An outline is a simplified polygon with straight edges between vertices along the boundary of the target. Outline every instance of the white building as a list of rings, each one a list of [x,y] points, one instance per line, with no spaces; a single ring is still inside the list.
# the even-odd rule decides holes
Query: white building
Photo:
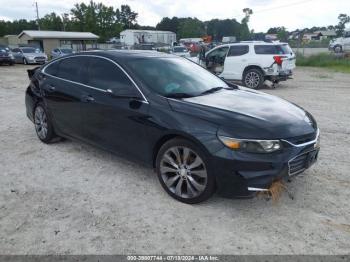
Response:
[[[148,43],[156,43],[167,44],[171,45],[172,43],[176,41],[176,34],[170,31],[166,31],[144,30],[136,30],[129,29],[122,31],[120,34],[120,39],[121,43],[130,46],[137,44]]]

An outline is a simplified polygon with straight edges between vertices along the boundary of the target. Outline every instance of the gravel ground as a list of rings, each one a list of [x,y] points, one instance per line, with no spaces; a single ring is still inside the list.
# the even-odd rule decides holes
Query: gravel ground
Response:
[[[43,144],[36,137],[33,125],[25,116],[24,91],[27,85],[26,66],[18,65],[12,67],[0,66],[0,254],[165,254],[350,254],[350,179],[349,175],[350,133],[350,75],[309,68],[297,68],[294,79],[280,85],[275,89],[265,88],[266,92],[282,97],[299,104],[311,112],[317,118],[321,132],[321,151],[318,163],[302,175],[287,185],[295,197],[293,201],[285,193],[277,204],[260,197],[247,200],[224,199],[217,196],[200,205],[186,205],[172,199],[164,192],[152,170],[111,154],[78,142],[67,141],[50,145]]]

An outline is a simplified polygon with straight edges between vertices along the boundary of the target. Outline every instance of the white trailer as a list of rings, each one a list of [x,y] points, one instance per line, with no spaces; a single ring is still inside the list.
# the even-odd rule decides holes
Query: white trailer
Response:
[[[172,43],[176,41],[176,34],[172,32],[168,31],[143,30],[136,30],[129,29],[122,31],[120,34],[120,39],[121,43],[127,46],[131,46],[136,44],[151,43],[158,43],[171,45]]]

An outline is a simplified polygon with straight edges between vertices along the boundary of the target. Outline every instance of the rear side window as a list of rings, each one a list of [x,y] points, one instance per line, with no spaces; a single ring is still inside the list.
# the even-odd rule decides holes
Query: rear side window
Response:
[[[119,86],[127,86],[131,87],[132,85],[131,81],[127,76],[118,66],[111,62],[105,59],[101,58],[90,58],[88,73],[89,76],[88,85],[104,90],[111,88],[116,88]]]
[[[247,45],[237,45],[235,46],[231,46],[227,56],[240,56],[248,53],[249,51],[249,46]]]
[[[59,69],[58,67],[57,77],[76,82],[81,82],[80,72],[83,67],[86,63],[86,58],[84,57],[73,57],[69,58],[63,59],[59,61]]]
[[[254,48],[256,54],[268,54],[273,55],[286,54],[288,53],[286,49],[287,48],[283,48],[282,45],[255,45]]]
[[[48,65],[45,69],[45,73],[46,73],[53,76],[57,76],[59,67],[59,62],[61,61],[56,61],[58,62],[54,62]]]

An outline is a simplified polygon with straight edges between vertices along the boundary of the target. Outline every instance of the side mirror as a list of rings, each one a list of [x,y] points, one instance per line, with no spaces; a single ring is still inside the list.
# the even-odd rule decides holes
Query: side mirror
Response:
[[[118,98],[141,99],[140,93],[138,92],[134,86],[120,85],[117,87],[115,87],[107,89],[106,91],[111,97]]]

